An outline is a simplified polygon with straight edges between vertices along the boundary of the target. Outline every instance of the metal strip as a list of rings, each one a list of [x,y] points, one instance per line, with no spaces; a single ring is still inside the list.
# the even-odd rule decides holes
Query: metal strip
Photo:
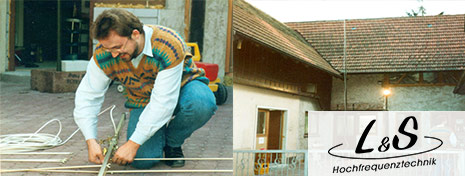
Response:
[[[305,152],[304,165],[304,172],[305,176],[308,176],[309,171],[308,170],[308,166],[309,162],[308,164],[309,156],[309,155],[308,151]]]
[[[240,150],[242,151],[236,150],[234,152],[234,158],[237,164],[234,167],[234,172],[240,175],[268,175],[295,175],[304,176],[308,175],[308,150]],[[243,165],[248,165],[246,166],[240,167]],[[249,167],[254,167],[250,169]]]
[[[70,155],[74,153],[72,152],[27,152],[23,153],[0,153],[0,155]]]
[[[67,169],[75,169],[92,168],[98,168],[102,166],[100,165],[87,165],[83,166],[75,166],[57,167],[52,167],[42,168],[24,169],[14,169],[0,170],[0,172],[4,173],[19,172],[25,172],[39,170],[50,170]]]
[[[67,158],[63,158],[65,159],[0,159],[0,162],[40,162],[55,163],[53,162],[60,163],[65,163],[67,160]]]
[[[205,160],[209,161],[212,160],[224,160],[226,161],[233,160],[233,158],[136,158],[133,160],[140,160],[144,161],[153,160],[202,160],[200,161]]]
[[[122,173],[231,173],[234,171],[232,170],[116,170],[112,171],[106,171],[106,172],[111,174]],[[64,170],[44,169],[32,169],[27,171],[28,172],[47,172],[66,173],[99,173],[99,171],[79,170]],[[4,170],[0,170],[1,173]]]
[[[118,142],[117,141],[119,137],[119,133],[122,127],[122,125],[125,120],[126,115],[127,114],[123,113],[116,130],[115,133],[115,134],[110,141],[110,145],[108,149],[107,155],[106,155],[99,172],[98,171],[98,176],[105,176],[108,167],[107,166],[113,151],[115,148]]]

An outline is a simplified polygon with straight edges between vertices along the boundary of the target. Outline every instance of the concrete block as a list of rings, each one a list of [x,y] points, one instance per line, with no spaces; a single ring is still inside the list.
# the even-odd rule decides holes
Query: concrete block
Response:
[[[86,71],[87,66],[89,62],[90,61],[84,60],[64,60],[66,61],[62,61],[62,71],[65,72],[71,72]]]
[[[84,71],[80,72],[63,72],[57,71],[53,69],[32,69],[31,72],[31,89],[40,91],[41,92],[57,93],[70,92],[75,92],[79,84],[85,73]]]

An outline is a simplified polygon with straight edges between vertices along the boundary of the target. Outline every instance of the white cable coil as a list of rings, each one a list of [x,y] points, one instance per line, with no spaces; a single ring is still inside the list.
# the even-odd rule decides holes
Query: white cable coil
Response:
[[[0,149],[1,153],[14,153],[27,152],[41,150],[49,149],[55,147],[60,146],[68,142],[79,130],[79,128],[74,131],[64,142],[59,137],[62,130],[62,125],[60,120],[56,119],[52,119],[39,128],[35,133],[15,134],[0,135]],[[59,129],[56,135],[49,134],[43,133],[39,133],[41,130],[56,120],[59,125]],[[99,116],[111,108],[110,115],[113,125],[116,131],[116,127],[112,115],[113,109],[117,106],[113,105],[99,113],[97,116]]]

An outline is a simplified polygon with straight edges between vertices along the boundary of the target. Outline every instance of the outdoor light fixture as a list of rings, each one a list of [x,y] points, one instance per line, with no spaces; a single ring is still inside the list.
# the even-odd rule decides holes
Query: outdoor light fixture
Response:
[[[391,94],[391,90],[387,88],[386,87],[383,91],[383,95],[385,96],[389,96]]]
[[[238,48],[240,50],[242,47],[242,40],[238,40],[237,46],[237,50]]]
[[[384,101],[384,105],[383,109],[386,111],[388,111],[388,96],[391,95],[392,92],[391,92],[390,88],[385,88],[383,89]]]

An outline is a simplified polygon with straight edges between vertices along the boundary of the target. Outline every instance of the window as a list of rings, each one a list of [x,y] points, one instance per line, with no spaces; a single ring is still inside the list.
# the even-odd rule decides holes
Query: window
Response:
[[[309,121],[308,116],[308,111],[305,111],[305,125],[304,138],[308,138],[308,131],[309,133],[308,129],[308,125]]]
[[[305,132],[304,137],[306,138],[309,136],[319,136],[319,117],[317,113],[313,113],[309,115],[309,112],[307,111],[305,111]],[[310,115],[310,119],[309,117]]]
[[[313,83],[308,83],[303,89],[302,87],[302,91],[308,93],[315,93],[313,94],[317,93],[317,85]]]
[[[257,130],[257,134],[265,134],[266,130],[266,112],[259,111],[258,114]]]

